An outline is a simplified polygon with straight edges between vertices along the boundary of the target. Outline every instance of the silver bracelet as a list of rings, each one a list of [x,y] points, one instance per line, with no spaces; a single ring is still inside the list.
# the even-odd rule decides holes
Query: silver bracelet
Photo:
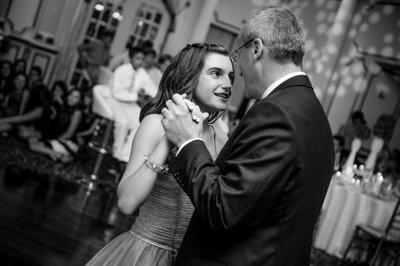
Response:
[[[160,166],[153,161],[149,156],[145,155],[144,156],[144,164],[148,167],[153,171],[157,173],[161,173],[165,174],[168,173],[169,170],[167,166],[166,165],[162,166]]]

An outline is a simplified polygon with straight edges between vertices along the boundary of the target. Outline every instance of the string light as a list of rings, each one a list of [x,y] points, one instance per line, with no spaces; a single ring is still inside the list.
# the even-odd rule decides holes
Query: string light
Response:
[[[121,21],[123,17],[120,13],[121,12],[116,11],[114,12],[113,12],[112,16],[113,18],[118,20]]]
[[[96,8],[94,9],[100,12],[103,11],[105,7],[104,6],[104,5],[99,3],[97,4],[96,4],[94,8]]]

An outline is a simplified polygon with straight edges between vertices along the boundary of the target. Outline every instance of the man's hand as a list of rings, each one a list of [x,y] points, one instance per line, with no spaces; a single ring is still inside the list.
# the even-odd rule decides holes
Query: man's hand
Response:
[[[167,108],[163,108],[162,111],[163,118],[161,122],[163,126],[168,140],[178,147],[186,141],[195,138],[202,138],[203,132],[203,121],[208,117],[208,113],[201,113],[199,107],[189,101],[185,99],[181,95],[175,94],[172,96],[173,101],[169,100],[166,103]]]

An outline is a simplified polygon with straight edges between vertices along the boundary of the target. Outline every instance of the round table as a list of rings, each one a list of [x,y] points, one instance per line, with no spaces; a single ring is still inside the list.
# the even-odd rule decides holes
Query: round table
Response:
[[[329,254],[342,258],[343,254],[349,243],[353,234],[357,224],[364,224],[379,229],[385,229],[394,210],[396,204],[396,200],[384,200],[372,195],[368,194],[362,192],[361,187],[349,182],[344,182],[339,178],[334,176],[332,180],[323,204],[314,241],[314,247],[323,250]]]

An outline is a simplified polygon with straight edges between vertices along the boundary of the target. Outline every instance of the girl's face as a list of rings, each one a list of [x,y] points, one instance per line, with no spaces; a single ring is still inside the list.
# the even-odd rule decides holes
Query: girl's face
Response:
[[[155,56],[152,54],[147,54],[149,55],[145,55],[143,62],[143,67],[145,68],[149,68],[153,66],[155,61]]]
[[[12,69],[11,65],[7,63],[3,63],[1,66],[1,73],[2,77],[7,78],[11,76],[11,69]]]
[[[161,72],[165,72],[165,71],[171,62],[171,60],[166,60],[159,66],[161,71]]]
[[[23,61],[18,61],[15,66],[15,67],[14,71],[17,72],[25,72],[26,68],[26,63]]]
[[[40,78],[41,78],[39,73],[38,71],[34,69],[34,70],[31,71],[29,75],[30,81],[31,82],[33,83],[31,84],[35,84],[39,82]]]
[[[22,90],[27,84],[27,79],[24,75],[20,74],[19,74],[15,76],[14,81],[14,85],[16,90]]]
[[[228,101],[231,94],[233,74],[234,74],[231,61],[228,56],[215,53],[213,53],[206,56],[203,69],[201,71],[196,89],[194,95],[194,100],[203,112],[211,113],[225,110],[227,107]]]
[[[135,70],[142,66],[144,61],[144,53],[140,52],[138,53],[136,53],[131,60],[131,63],[133,67]]]
[[[67,98],[67,102],[69,106],[76,106],[80,103],[81,97],[82,96],[80,92],[75,90],[70,93],[69,93]]]
[[[62,99],[64,97],[64,93],[63,89],[59,86],[56,86],[53,91],[53,98],[58,98]]]

